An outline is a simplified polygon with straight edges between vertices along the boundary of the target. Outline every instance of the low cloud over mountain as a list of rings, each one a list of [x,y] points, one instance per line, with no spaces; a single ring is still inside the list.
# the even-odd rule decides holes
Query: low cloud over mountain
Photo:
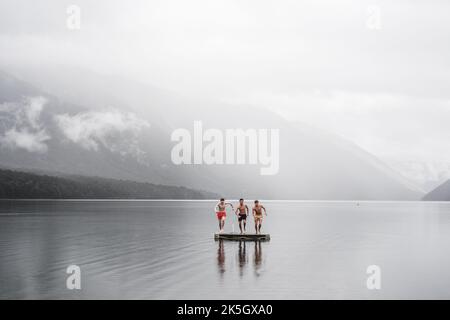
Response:
[[[73,113],[52,114],[49,121],[42,121],[41,116],[49,99],[42,96],[28,96],[18,101],[5,102],[0,105],[0,146],[9,150],[21,149],[31,153],[48,153],[48,141],[52,139],[67,140],[78,145],[87,150],[96,151],[101,147],[124,156],[131,156],[143,162],[145,152],[138,147],[137,138],[143,128],[149,127],[149,123],[140,119],[133,113],[109,109],[102,111],[89,111]],[[60,130],[55,132],[55,128]]]
[[[27,97],[22,100],[17,102],[8,102],[0,104],[0,118],[2,129],[0,136],[0,145],[13,149],[17,148],[26,150],[29,152],[46,152],[48,148],[46,142],[51,138],[40,120],[40,116],[46,102],[45,98],[40,96],[36,97]]]
[[[104,147],[112,152],[117,152],[123,155],[131,155],[140,158],[145,152],[140,149],[137,143],[137,137],[143,128],[149,126],[148,122],[137,118],[136,114],[130,113],[124,113],[117,110],[111,110],[102,112],[92,111],[84,112],[73,115],[66,114],[56,115],[55,119],[65,138],[75,143],[88,150],[98,151],[100,146]]]

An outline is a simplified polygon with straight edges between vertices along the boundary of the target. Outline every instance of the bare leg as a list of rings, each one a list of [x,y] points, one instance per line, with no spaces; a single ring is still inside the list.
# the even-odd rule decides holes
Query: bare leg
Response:
[[[243,233],[242,226],[242,221],[243,220],[239,221],[239,226],[241,235]]]
[[[261,222],[260,220],[258,230],[260,234],[261,232],[262,220]]]
[[[226,218],[222,218],[221,223],[221,230],[224,231],[225,219]]]
[[[243,220],[243,224],[244,234],[246,231],[246,220]]]
[[[258,232],[258,221],[259,220],[255,219],[255,227],[256,235]]]

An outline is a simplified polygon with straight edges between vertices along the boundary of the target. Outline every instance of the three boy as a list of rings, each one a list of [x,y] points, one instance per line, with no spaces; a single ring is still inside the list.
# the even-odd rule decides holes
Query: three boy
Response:
[[[246,220],[249,214],[249,210],[248,206],[244,203],[244,199],[240,199],[239,204],[236,209],[235,212],[238,218],[238,222],[241,234],[246,233]],[[263,211],[266,216],[268,215],[264,206],[260,204],[258,200],[255,200],[252,210],[253,218],[254,216],[256,234],[260,233],[263,219]],[[216,204],[215,209],[219,223],[219,232],[222,233],[224,229],[225,220],[226,216],[226,206],[229,205],[234,210],[233,204],[226,202],[224,198],[221,198],[219,202]]]

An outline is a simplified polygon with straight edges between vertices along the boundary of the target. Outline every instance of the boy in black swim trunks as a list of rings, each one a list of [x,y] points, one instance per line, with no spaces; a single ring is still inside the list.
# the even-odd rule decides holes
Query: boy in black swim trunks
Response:
[[[246,220],[249,213],[249,209],[247,205],[244,204],[244,199],[241,199],[240,198],[238,207],[236,209],[235,213],[237,214],[238,218],[239,227],[241,232],[241,234],[245,233],[246,225]]]

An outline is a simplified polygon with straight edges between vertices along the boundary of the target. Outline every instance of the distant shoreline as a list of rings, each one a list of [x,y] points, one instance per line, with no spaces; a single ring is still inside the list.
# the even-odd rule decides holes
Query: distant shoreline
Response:
[[[67,202],[71,201],[82,202],[217,202],[219,199],[148,199],[126,199],[110,198],[88,199],[66,198],[64,199],[58,198],[0,198],[0,201],[50,201]],[[265,202],[311,203],[354,203],[354,202],[363,204],[366,203],[449,203],[450,201],[410,200],[299,200],[289,199],[285,200],[277,199],[259,199],[260,201]],[[239,202],[239,199],[226,199],[229,201]],[[250,199],[249,201],[254,199]]]

